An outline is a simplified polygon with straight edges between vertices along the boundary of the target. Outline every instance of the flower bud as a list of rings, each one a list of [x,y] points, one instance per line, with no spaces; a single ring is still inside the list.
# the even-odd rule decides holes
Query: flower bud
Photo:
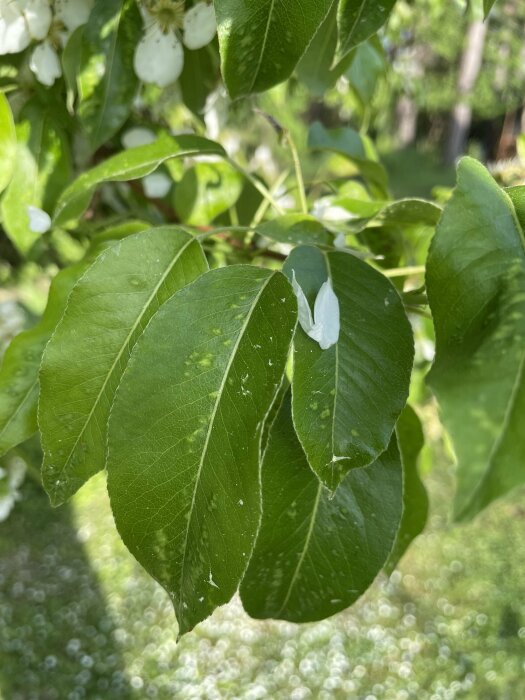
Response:
[[[186,12],[183,23],[184,37],[184,43],[188,49],[199,49],[211,42],[215,35],[217,30],[216,20],[213,5],[206,2],[199,2]]]
[[[163,173],[153,173],[142,179],[142,182],[145,196],[149,198],[163,198],[168,194],[171,188],[172,181],[168,176]]]
[[[134,58],[134,67],[136,75],[144,82],[153,83],[161,87],[165,87],[178,79],[182,71],[184,62],[184,55],[182,45],[173,31],[163,32],[157,24],[153,23],[147,29],[143,37],[136,48]]]
[[[27,206],[26,208],[29,221],[29,227],[32,232],[42,234],[47,232],[51,227],[51,218],[46,212],[39,208],[34,206]]]

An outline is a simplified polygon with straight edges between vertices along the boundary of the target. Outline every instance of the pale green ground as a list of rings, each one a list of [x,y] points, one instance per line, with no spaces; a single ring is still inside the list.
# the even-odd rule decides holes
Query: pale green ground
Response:
[[[493,508],[468,527],[449,528],[442,514],[451,488],[449,468],[437,465],[430,480],[434,507],[429,533],[419,538],[390,581],[380,579],[354,609],[323,622],[302,627],[284,623],[250,621],[236,602],[216,612],[212,618],[176,644],[176,623],[166,595],[137,565],[117,537],[108,506],[103,479],[98,476],[79,493],[71,505],[52,511],[38,488],[27,481],[23,499],[7,522],[0,526],[0,685],[4,700],[111,700],[115,698],[169,698],[318,699],[407,700],[467,698],[473,700],[523,700],[525,694],[525,509],[519,505],[523,492]]]

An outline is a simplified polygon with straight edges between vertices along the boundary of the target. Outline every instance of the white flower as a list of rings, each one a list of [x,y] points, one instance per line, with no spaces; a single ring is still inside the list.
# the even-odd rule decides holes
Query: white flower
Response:
[[[184,63],[184,55],[182,45],[173,30],[164,33],[156,23],[152,23],[147,29],[143,37],[136,48],[134,58],[134,68],[137,75],[143,82],[156,84],[160,87],[165,87],[178,79],[182,71]]]
[[[49,41],[47,40],[36,46],[31,55],[29,66],[32,71],[40,83],[47,86],[52,86],[56,79],[60,78],[62,74],[62,70],[60,61],[56,51]]]
[[[183,24],[184,37],[183,41],[187,48],[192,49],[199,49],[211,42],[215,35],[217,30],[216,20],[213,5],[206,2],[199,2],[185,13]]]
[[[141,127],[132,127],[123,134],[121,140],[123,147],[127,149],[150,144],[156,140],[156,136],[154,132],[149,129]]]
[[[338,342],[340,331],[340,312],[338,299],[333,290],[330,280],[326,281],[320,288],[315,301],[313,318],[307,298],[295,277],[295,271],[292,271],[292,286],[298,302],[298,317],[299,323],[307,335],[317,342],[323,350],[329,349]]]
[[[0,0],[0,55],[22,52],[34,40],[42,40],[47,36],[52,20],[52,13],[48,0]]]
[[[44,40],[49,31],[52,20],[52,12],[48,0],[19,0],[18,3],[21,8],[29,30],[32,39],[39,40]]]
[[[166,196],[171,188],[172,182],[168,176],[162,173],[153,173],[146,177],[142,180],[145,195],[150,198],[162,198]]]
[[[71,33],[87,22],[94,4],[94,0],[55,0],[54,9],[56,19],[60,20]]]
[[[27,213],[29,220],[29,227],[32,232],[42,234],[50,230],[52,222],[50,216],[46,212],[39,208],[32,206],[26,206]]]

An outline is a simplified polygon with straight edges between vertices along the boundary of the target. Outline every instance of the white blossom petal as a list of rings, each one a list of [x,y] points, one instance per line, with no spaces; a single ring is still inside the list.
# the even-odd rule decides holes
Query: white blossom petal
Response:
[[[25,19],[32,39],[37,40],[42,40],[47,37],[52,21],[52,12],[48,0],[19,0],[19,4]]]
[[[317,296],[314,307],[314,327],[310,333],[310,337],[317,341],[323,350],[330,348],[338,342],[340,331],[340,312],[339,301],[333,290],[330,280],[327,280],[322,286]]]
[[[19,7],[12,3],[3,3],[1,7],[0,18],[0,55],[16,53],[23,51],[31,43],[31,37],[28,26],[22,13]]]
[[[182,45],[174,32],[170,31],[164,34],[156,23],[149,27],[136,48],[134,58],[134,70],[141,81],[148,83],[153,83],[161,87],[165,87],[178,79],[182,71],[184,63],[184,55]]]
[[[30,58],[29,66],[39,82],[49,87],[53,85],[56,79],[60,78],[62,74],[61,64],[57,53],[49,41],[45,41],[35,47]]]
[[[186,47],[192,50],[202,48],[212,41],[216,33],[217,29],[214,7],[206,2],[199,2],[185,13],[183,24],[184,36],[183,40]]]
[[[298,321],[305,333],[310,334],[314,324],[310,307],[307,299],[301,287],[297,281],[294,270],[292,270],[292,287],[298,303]]]
[[[55,0],[54,9],[56,19],[60,20],[65,26],[70,33],[87,22],[92,9],[94,5],[94,0]]]
[[[32,206],[27,206],[27,213],[29,220],[29,227],[32,232],[42,234],[47,232],[51,227],[51,218],[46,212],[39,208]]]
[[[172,181],[168,176],[162,173],[153,173],[142,179],[142,182],[145,195],[149,198],[162,198],[166,196],[171,189]]]
[[[141,127],[132,127],[125,132],[122,136],[121,141],[124,148],[127,149],[150,144],[156,141],[156,135],[152,130]]]

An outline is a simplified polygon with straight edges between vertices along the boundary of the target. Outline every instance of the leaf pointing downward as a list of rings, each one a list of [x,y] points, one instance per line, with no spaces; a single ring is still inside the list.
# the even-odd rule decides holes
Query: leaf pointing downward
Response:
[[[126,545],[148,572],[166,588],[173,602],[182,634],[191,628],[234,595],[249,560],[260,518],[259,449],[264,422],[281,382],[296,319],[295,302],[290,286],[282,273],[246,266],[232,266],[211,271],[172,297],[156,315],[137,344],[119,387],[110,419],[108,445],[108,489],[117,526]]]
[[[67,309],[44,353],[40,374],[39,424],[44,452],[43,483],[54,505],[64,502],[90,477],[104,467],[107,420],[114,393],[127,363],[130,351],[151,317],[173,293],[193,280],[207,269],[207,264],[199,244],[191,235],[172,227],[165,227],[136,234],[115,245],[99,257],[74,288],[69,298]]]

